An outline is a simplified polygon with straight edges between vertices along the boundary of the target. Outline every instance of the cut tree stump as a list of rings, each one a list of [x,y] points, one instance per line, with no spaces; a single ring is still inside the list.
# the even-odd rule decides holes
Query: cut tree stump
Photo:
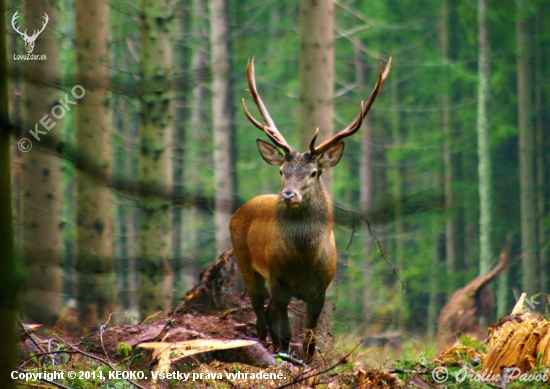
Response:
[[[526,294],[523,293],[516,304],[510,315],[503,318],[495,325],[489,328],[488,339],[486,344],[487,350],[483,363],[482,371],[492,374],[501,374],[501,366],[519,368],[523,374],[537,367],[537,357],[541,366],[550,366],[550,322],[536,312],[532,312],[532,307],[525,307]]]

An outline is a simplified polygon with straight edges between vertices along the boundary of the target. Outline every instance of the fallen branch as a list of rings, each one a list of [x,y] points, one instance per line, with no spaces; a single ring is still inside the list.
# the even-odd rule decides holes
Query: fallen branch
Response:
[[[295,379],[291,382],[274,388],[275,389],[280,389],[285,388],[298,383],[320,375],[332,370],[338,366],[344,363],[351,354],[362,344],[364,339],[360,339],[362,340],[347,354],[341,358],[338,362],[327,368],[310,375],[299,378],[299,377],[310,372],[307,372],[302,373]],[[309,371],[313,371],[313,369]]]
[[[26,358],[21,364],[21,366],[23,365],[30,360],[37,357],[41,356],[45,356],[64,353],[62,354],[78,354],[78,352],[73,350],[74,351],[64,350],[59,350],[57,351],[53,351],[38,353],[36,353]]]

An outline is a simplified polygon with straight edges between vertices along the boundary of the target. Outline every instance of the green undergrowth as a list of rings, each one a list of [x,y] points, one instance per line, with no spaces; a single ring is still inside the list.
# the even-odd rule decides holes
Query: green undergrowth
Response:
[[[398,373],[398,377],[405,383],[410,382],[416,377],[428,382],[438,388],[457,389],[492,389],[496,388],[519,389],[525,389],[549,387],[550,368],[539,365],[530,372],[521,374],[518,370],[512,367],[508,369],[504,383],[500,375],[490,375],[482,370],[482,357],[485,350],[484,345],[470,338],[463,336],[460,343],[464,348],[458,348],[450,354],[454,356],[451,361],[441,361],[432,356],[428,358],[426,353],[422,352],[414,356],[409,354],[398,359],[392,370]]]

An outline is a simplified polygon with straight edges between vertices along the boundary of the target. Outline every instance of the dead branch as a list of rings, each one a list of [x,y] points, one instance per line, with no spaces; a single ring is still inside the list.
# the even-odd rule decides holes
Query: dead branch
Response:
[[[314,370],[315,369],[309,370],[311,371],[301,373],[298,377],[291,382],[277,387],[274,389],[280,389],[285,388],[298,383],[320,375],[332,370],[338,366],[344,363],[351,354],[364,342],[362,338],[361,341],[347,354],[343,357],[337,362],[331,366],[323,370],[317,372],[313,374],[306,376],[300,378],[300,376],[304,375]]]

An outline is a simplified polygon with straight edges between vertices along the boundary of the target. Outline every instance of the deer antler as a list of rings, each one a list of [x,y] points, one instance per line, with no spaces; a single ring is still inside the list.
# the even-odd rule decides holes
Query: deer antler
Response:
[[[291,151],[291,148],[277,129],[266,108],[257,91],[256,87],[254,71],[254,56],[247,64],[247,76],[249,88],[249,91],[259,110],[265,123],[261,123],[254,118],[247,110],[244,98],[242,100],[242,104],[245,114],[252,124],[263,131],[274,143],[282,148],[288,153]]]
[[[34,29],[33,34],[30,38],[26,33],[27,29],[26,31],[22,33],[18,28],[16,25],[16,21],[19,17],[18,13],[18,9],[13,16],[11,22],[13,29],[26,39],[31,41],[35,39],[45,28],[49,21],[49,17],[46,13],[43,17],[45,20],[42,27],[39,31],[35,30]]]
[[[26,33],[26,29],[24,33],[20,32],[18,28],[15,23],[16,23],[16,19],[19,18],[18,13],[19,12],[17,9],[16,11],[12,18],[11,23],[12,26],[14,30],[22,36],[27,36]]]
[[[33,34],[31,38],[32,39],[37,37],[45,28],[49,21],[49,18],[47,14],[45,13],[46,14],[42,17],[45,19],[45,22],[43,22],[43,25],[40,31],[34,30]]]
[[[391,66],[392,60],[391,56],[383,72],[382,69],[382,62],[380,65],[378,80],[365,105],[361,102],[360,107],[360,111],[358,115],[346,128],[322,143],[319,146],[315,147],[315,142],[318,132],[318,128],[315,134],[310,145],[310,154],[321,154],[332,145],[353,134],[360,128],[363,121],[370,109],[389,73]]]

